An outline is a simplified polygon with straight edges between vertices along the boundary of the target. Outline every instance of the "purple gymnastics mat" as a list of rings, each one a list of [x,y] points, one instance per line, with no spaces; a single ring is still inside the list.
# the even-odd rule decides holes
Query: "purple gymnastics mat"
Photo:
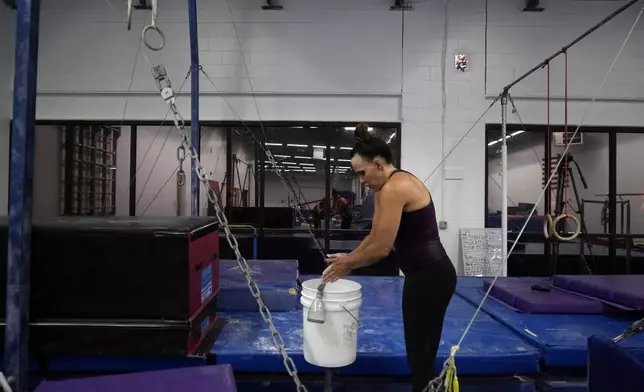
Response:
[[[226,364],[214,366],[192,367],[150,372],[119,375],[115,375],[60,381],[43,382],[34,392],[138,392],[142,391],[149,392],[237,392],[236,385],[231,365]]]
[[[602,302],[551,288],[547,279],[523,278],[498,278],[489,295],[516,311],[525,313],[542,314],[602,314],[605,306]],[[482,285],[485,292],[489,289],[492,279],[486,279]],[[534,288],[543,288],[538,291]]]
[[[612,305],[625,309],[632,310],[644,310],[644,275],[561,275],[553,277],[553,286],[575,293],[600,300]]]

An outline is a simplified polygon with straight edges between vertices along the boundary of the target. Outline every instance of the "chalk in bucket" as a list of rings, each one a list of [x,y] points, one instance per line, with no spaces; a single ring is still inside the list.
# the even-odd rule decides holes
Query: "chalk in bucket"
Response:
[[[341,279],[332,283],[327,283],[323,292],[323,298],[325,314],[323,323],[307,321],[307,316],[310,308],[315,302],[321,279],[312,279],[303,282],[300,301],[303,307],[303,321],[304,357],[307,362],[317,366],[328,368],[335,368],[349,365],[355,361],[357,348],[357,333],[359,325],[359,309],[362,303],[362,293],[360,284],[351,280]]]

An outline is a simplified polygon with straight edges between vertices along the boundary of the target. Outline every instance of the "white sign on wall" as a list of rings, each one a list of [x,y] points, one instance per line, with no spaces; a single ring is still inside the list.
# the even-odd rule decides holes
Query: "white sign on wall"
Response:
[[[502,236],[502,232],[500,228],[478,228],[476,229],[460,229],[461,249],[461,253],[465,276],[496,276],[501,268],[504,268],[499,276],[507,276],[507,266],[502,259],[501,250]]]

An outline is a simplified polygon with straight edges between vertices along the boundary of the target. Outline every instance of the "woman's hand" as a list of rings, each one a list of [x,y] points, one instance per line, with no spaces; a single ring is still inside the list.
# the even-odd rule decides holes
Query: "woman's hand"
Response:
[[[325,261],[330,264],[324,271],[322,275],[322,283],[331,283],[336,281],[339,279],[344,277],[350,273],[352,269],[352,263],[350,262],[349,255],[345,253],[334,254],[328,255],[328,259]]]

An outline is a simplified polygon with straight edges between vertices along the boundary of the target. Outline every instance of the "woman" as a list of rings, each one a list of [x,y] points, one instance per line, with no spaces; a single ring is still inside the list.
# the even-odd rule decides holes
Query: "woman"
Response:
[[[445,312],[455,290],[456,282],[456,272],[440,241],[434,204],[430,194],[422,182],[410,173],[395,168],[392,164],[392,152],[385,142],[370,135],[366,124],[359,124],[355,131],[357,142],[351,153],[352,168],[375,193],[375,212],[372,231],[351,254],[339,254],[329,255],[329,265],[323,274],[323,282],[332,282],[347,275],[354,269],[373,264],[387,256],[395,245],[399,266],[405,276],[402,300],[403,319],[407,361],[412,374],[413,392],[422,391],[435,376],[434,368],[437,353],[440,343]]]

